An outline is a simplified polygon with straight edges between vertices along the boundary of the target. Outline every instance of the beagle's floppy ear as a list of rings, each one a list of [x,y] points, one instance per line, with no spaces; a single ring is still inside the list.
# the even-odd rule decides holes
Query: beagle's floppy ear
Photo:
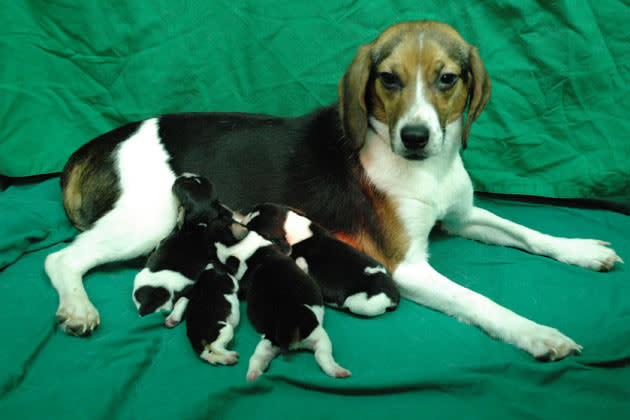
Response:
[[[491,87],[491,81],[481,58],[476,47],[471,47],[469,58],[469,76],[471,76],[471,82],[469,90],[468,109],[467,117],[462,138],[463,149],[466,148],[472,124],[479,116],[488,102],[490,97]]]
[[[355,150],[359,150],[363,145],[367,131],[368,123],[368,112],[366,104],[366,89],[370,77],[371,65],[371,44],[367,44],[360,47],[356,55],[338,84],[338,95],[339,99],[340,115],[346,140],[351,147]]]

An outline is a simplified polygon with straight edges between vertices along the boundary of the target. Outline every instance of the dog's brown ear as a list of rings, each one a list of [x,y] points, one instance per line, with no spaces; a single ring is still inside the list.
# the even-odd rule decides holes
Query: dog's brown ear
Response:
[[[469,74],[471,81],[468,96],[469,96],[467,117],[462,138],[463,149],[466,148],[472,124],[479,116],[488,102],[490,97],[491,87],[491,81],[481,58],[476,47],[471,47],[469,58]]]
[[[356,55],[338,84],[338,92],[340,111],[340,115],[346,140],[355,150],[359,150],[362,146],[367,132],[368,122],[368,112],[366,104],[366,90],[370,75],[371,65],[371,44],[367,44],[360,47]]]

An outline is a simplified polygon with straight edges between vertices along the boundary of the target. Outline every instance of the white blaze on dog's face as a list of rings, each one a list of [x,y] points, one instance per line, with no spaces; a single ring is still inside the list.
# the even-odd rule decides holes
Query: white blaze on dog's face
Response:
[[[340,83],[339,92],[345,133],[360,145],[364,138],[368,124],[391,148],[394,153],[409,160],[422,160],[441,153],[446,136],[447,128],[453,123],[461,124],[468,104],[469,109],[462,138],[465,147],[472,122],[479,116],[489,98],[491,83],[475,47],[470,45],[450,26],[436,22],[406,22],[391,27],[374,41],[361,47]]]
[[[441,42],[424,33],[418,35],[403,37],[376,66],[375,71],[376,79],[372,87],[374,95],[378,98],[373,104],[371,122],[379,134],[390,143],[393,152],[410,160],[420,160],[438,154],[441,150],[447,125],[459,119],[466,107],[468,78],[464,71],[466,53],[462,44],[454,43],[449,49]],[[388,129],[384,133],[384,125]]]

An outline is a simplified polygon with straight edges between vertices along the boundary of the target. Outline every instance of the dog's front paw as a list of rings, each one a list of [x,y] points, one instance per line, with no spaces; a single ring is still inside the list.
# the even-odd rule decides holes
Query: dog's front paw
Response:
[[[556,329],[533,323],[518,334],[516,345],[520,348],[526,351],[539,360],[544,361],[553,361],[560,360],[573,354],[580,354],[582,347]]]
[[[561,246],[557,260],[567,263],[575,265],[596,271],[608,271],[612,269],[617,262],[625,263],[616,253],[613,249],[609,247],[610,243],[598,240],[586,239],[567,239]]]
[[[62,330],[66,333],[70,335],[85,337],[91,335],[92,331],[97,328],[100,323],[100,317],[98,311],[90,301],[86,297],[70,296],[65,296],[60,304],[56,316]]]

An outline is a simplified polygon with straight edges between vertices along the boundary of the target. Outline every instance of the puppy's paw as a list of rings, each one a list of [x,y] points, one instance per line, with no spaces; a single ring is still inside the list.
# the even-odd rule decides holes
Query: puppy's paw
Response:
[[[248,382],[254,382],[258,379],[261,374],[262,376],[262,372],[259,370],[253,369],[255,370],[249,370],[247,373],[247,374],[246,378]]]
[[[340,367],[334,374],[334,377],[337,378],[347,378],[351,376],[352,375],[351,372],[344,368]]]
[[[210,351],[206,349],[201,353],[200,357],[207,362],[213,365],[224,365],[224,366],[237,364],[239,355],[236,351]]]
[[[66,333],[70,335],[85,337],[91,335],[92,331],[97,328],[100,323],[100,317],[98,311],[86,297],[70,296],[65,296],[62,301],[56,314],[57,321],[58,321],[62,330]]]
[[[609,247],[610,243],[598,240],[588,239],[567,239],[562,243],[558,253],[557,259],[562,262],[583,267],[595,271],[609,271],[614,267],[616,263],[625,263],[616,253],[613,249]]]
[[[560,360],[568,356],[581,353],[582,347],[556,329],[532,323],[532,325],[520,332],[517,338],[517,346],[526,351],[540,361],[555,361]]]

